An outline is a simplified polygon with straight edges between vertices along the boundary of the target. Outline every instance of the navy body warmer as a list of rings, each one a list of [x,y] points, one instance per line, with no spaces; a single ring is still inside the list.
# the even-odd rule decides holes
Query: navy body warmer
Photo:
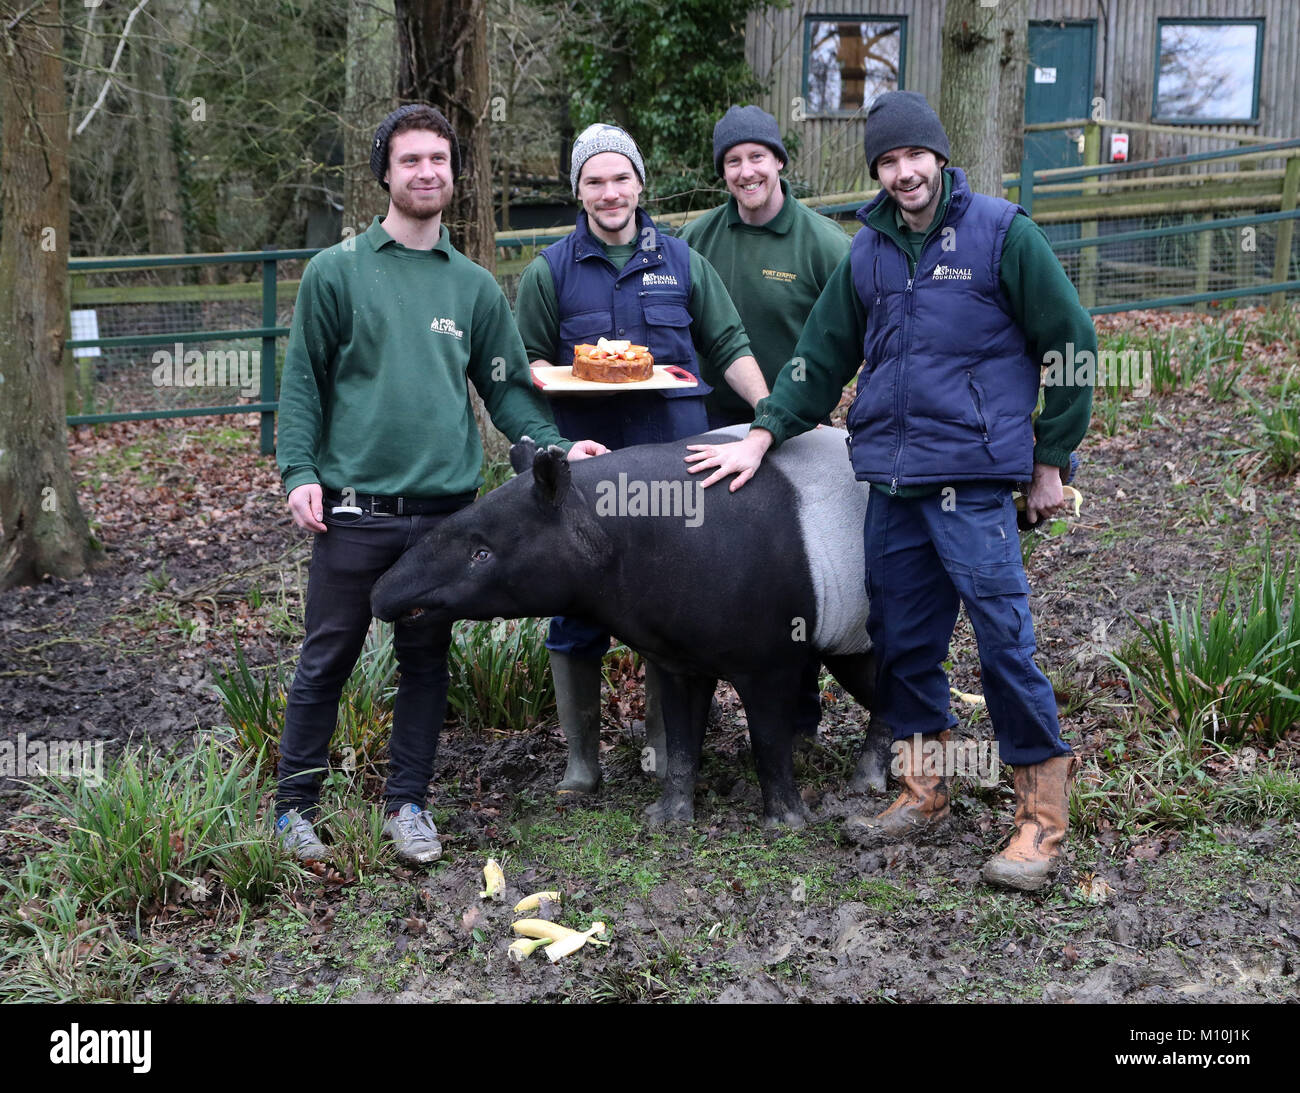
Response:
[[[560,317],[557,364],[569,362],[575,344],[595,344],[600,337],[648,346],[656,365],[677,365],[699,378],[700,372],[691,335],[689,248],[683,241],[662,235],[645,212],[637,208],[638,241],[642,244],[621,271],[616,270],[598,240],[590,234],[586,211],[580,211],[573,234],[542,251],[552,275]],[[712,389],[701,380],[698,387],[660,392],[664,398],[701,397]]]
[[[1013,319],[1000,285],[1000,261],[1007,231],[1020,206],[970,191],[961,169],[949,169],[954,178],[944,222],[926,238],[914,274],[909,274],[909,257],[895,242],[866,222],[885,194],[857,213],[866,226],[853,238],[851,266],[854,284],[868,315],[861,371],[847,421],[851,459],[858,479],[894,486],[929,485],[965,480],[1027,481],[1032,477],[1034,441],[1032,418],[1040,386],[1040,365],[1029,357],[1024,336]]]

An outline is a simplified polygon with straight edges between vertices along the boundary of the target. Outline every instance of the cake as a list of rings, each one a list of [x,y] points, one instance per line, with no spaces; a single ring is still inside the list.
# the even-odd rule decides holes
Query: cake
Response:
[[[581,344],[575,346],[572,373],[575,379],[610,384],[638,382],[651,379],[653,375],[653,359],[646,346],[634,345],[627,341],[613,341],[601,338],[597,345]]]

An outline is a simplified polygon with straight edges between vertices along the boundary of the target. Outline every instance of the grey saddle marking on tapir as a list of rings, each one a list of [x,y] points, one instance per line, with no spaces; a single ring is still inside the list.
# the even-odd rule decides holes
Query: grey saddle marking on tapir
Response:
[[[512,462],[524,473],[443,523],[419,542],[375,585],[371,605],[378,618],[393,619],[418,606],[436,620],[573,614],[601,624],[665,669],[665,712],[669,757],[664,799],[650,812],[654,819],[689,819],[712,678],[732,680],[745,704],[769,823],[802,823],[806,811],[793,783],[790,728],[800,673],[809,661],[820,658],[852,695],[865,705],[875,678],[867,643],[862,528],[870,486],[855,481],[845,452],[843,431],[822,428],[793,439],[770,456],[754,479],[733,494],[724,481],[703,492],[683,461],[688,440],[629,448],[570,465],[557,450],[538,451],[523,442],[512,450]],[[625,502],[639,482],[691,492],[691,511],[650,515]],[[856,780],[882,786],[887,738],[871,742]],[[711,442],[743,433],[743,428],[706,435]]]

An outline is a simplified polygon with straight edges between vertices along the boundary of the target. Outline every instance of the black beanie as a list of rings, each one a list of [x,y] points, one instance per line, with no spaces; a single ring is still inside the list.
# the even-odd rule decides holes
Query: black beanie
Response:
[[[417,111],[430,111],[445,128],[445,132],[439,133],[448,139],[450,147],[452,179],[459,178],[461,170],[461,157],[459,145],[454,129],[441,111],[425,104],[406,104],[391,112],[380,124],[375,133],[370,158],[370,170],[386,191],[390,188],[383,178],[388,170],[389,152],[389,142],[394,129],[401,119]]]
[[[928,149],[947,161],[952,159],[948,139],[938,116],[921,93],[913,91],[892,91],[880,94],[872,104],[867,114],[864,137],[864,149],[871,179],[877,179],[876,160],[883,154],[896,148],[919,147]]]
[[[775,117],[754,104],[741,107],[733,105],[716,124],[713,137],[713,153],[716,171],[720,176],[724,174],[722,165],[725,154],[731,147],[741,143],[752,142],[765,145],[777,155],[784,166],[789,160],[788,154],[783,144]]]

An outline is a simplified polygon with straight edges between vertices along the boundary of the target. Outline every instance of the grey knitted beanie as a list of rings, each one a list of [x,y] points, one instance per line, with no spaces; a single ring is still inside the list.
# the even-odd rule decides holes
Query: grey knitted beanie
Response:
[[[723,175],[723,158],[729,149],[740,143],[752,142],[765,145],[776,154],[784,166],[789,160],[775,117],[756,105],[731,106],[724,116],[716,123],[713,136],[713,155],[717,174]]]
[[[949,142],[939,117],[922,94],[912,91],[893,91],[880,94],[872,104],[867,114],[864,137],[864,149],[871,178],[877,179],[876,160],[887,151],[902,147],[919,147],[929,149],[946,161],[951,159]]]
[[[635,142],[623,129],[613,125],[597,123],[587,127],[574,141],[571,158],[571,186],[575,197],[582,166],[592,156],[605,152],[617,152],[627,157],[631,162],[641,183],[645,185],[645,171],[643,159]]]

